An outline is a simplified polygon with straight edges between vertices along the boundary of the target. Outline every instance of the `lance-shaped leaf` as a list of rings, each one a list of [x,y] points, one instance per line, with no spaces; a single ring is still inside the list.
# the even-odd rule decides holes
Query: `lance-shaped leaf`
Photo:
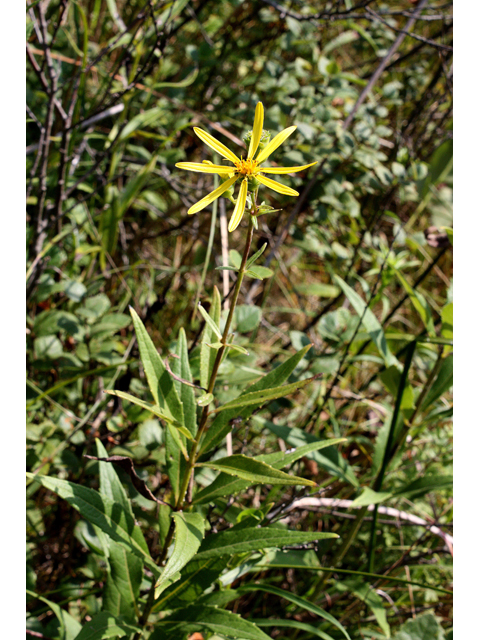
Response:
[[[442,363],[434,382],[424,399],[421,406],[421,410],[424,411],[443,394],[449,390],[453,383],[453,354],[450,353],[448,356],[443,359]]]
[[[176,388],[183,405],[185,427],[193,437],[196,435],[197,428],[196,419],[196,406],[194,389],[190,386],[179,381],[175,381]],[[189,363],[187,342],[185,330],[181,327],[179,333],[176,354],[179,357],[172,360],[172,371],[179,376],[182,380],[192,383],[192,376]]]
[[[313,442],[299,447],[291,452],[287,453],[281,451],[257,456],[253,459],[269,464],[276,469],[281,469],[312,452],[344,442],[346,439],[341,438],[329,440]],[[195,495],[193,503],[197,504],[201,504],[212,501],[214,498],[237,494],[250,486],[249,482],[244,480],[238,479],[222,472],[214,481]]]
[[[156,601],[152,611],[162,611],[166,609],[176,609],[180,607],[185,606],[197,601],[207,588],[211,586],[219,577],[228,565],[229,556],[206,559],[197,561],[196,556],[188,563],[182,571],[180,579],[162,593],[159,599]]]
[[[175,444],[175,447],[179,449],[182,453],[186,461],[189,459],[187,449],[184,441],[182,435],[186,435],[183,433],[181,436],[180,430],[176,428],[169,423],[167,423],[167,431],[170,435],[172,439]]]
[[[133,461],[131,458],[124,456],[119,456],[115,455],[110,457],[104,457],[100,458],[94,456],[84,455],[85,458],[91,459],[96,461],[116,464],[126,472],[129,476],[133,485],[140,495],[148,499],[164,505],[171,506],[154,496],[144,480],[138,477],[136,473]]]
[[[220,576],[226,567],[229,561],[228,556],[199,560],[198,561],[196,555],[182,570],[181,578],[174,584],[163,592],[159,599],[156,601],[152,610],[152,612],[176,609],[183,607],[198,601],[200,597]],[[240,531],[247,528],[255,526],[259,521],[251,516],[247,516],[240,522],[233,526],[231,530]]]
[[[179,513],[172,513],[175,523],[175,544],[173,552],[155,586],[155,598],[158,598],[162,591],[179,579],[181,575],[180,571],[193,557],[196,553],[203,539],[205,530],[205,522],[202,516],[197,513]]]
[[[226,411],[232,409],[237,409],[252,405],[260,406],[275,399],[281,398],[297,391],[320,377],[318,375],[310,378],[286,385],[249,393],[243,394],[237,398],[213,410],[212,412]]]
[[[207,390],[216,356],[215,350],[211,349],[208,344],[216,341],[216,338],[221,339],[222,335],[219,328],[221,309],[221,298],[217,287],[214,287],[213,295],[209,314],[199,304],[199,309],[206,321],[205,327],[203,332],[200,349],[200,385]]]
[[[133,513],[130,501],[126,492],[113,466],[109,463],[99,462],[98,467],[99,467],[100,485],[99,490],[100,494],[121,505],[125,512],[129,514],[133,519]],[[95,441],[97,450],[98,457],[108,457],[108,453],[100,440],[96,437]]]
[[[312,459],[316,461],[318,465],[328,471],[331,475],[340,477],[354,486],[358,486],[359,483],[352,468],[349,464],[335,448],[329,447],[324,452],[314,451],[311,454]],[[284,425],[274,423],[259,416],[255,416],[255,421],[259,424],[267,428],[292,446],[299,447],[307,443],[318,442],[318,438],[296,427],[290,428]]]
[[[207,431],[201,444],[200,453],[203,453],[211,449],[222,440],[231,429],[230,421],[234,418],[239,417],[246,419],[250,416],[256,405],[250,405],[240,411],[236,408],[220,412],[215,419]],[[310,348],[310,344],[289,358],[283,363],[248,388],[240,397],[249,393],[275,387],[285,382],[305,355]],[[261,401],[256,406],[261,406]]]
[[[97,526],[114,540],[123,545],[142,560],[156,576],[159,572],[158,568],[150,556],[143,535],[131,515],[124,510],[121,505],[113,501],[94,490],[71,482],[55,478],[27,473],[27,477],[38,482],[64,499],[92,524]]]
[[[337,538],[339,536],[334,533],[308,532],[287,530],[282,528],[259,528],[255,527],[238,531],[232,529],[209,535],[202,544],[197,555],[197,559],[201,560],[209,558],[255,551],[269,548],[296,545],[301,545],[325,539]]]
[[[138,315],[132,307],[130,307],[130,312],[132,316],[137,340],[139,346],[140,356],[145,372],[150,390],[154,399],[156,405],[164,409],[166,414],[183,425],[184,423],[183,406],[178,396],[173,379],[166,369],[164,363]]]
[[[142,560],[130,552],[123,546],[109,538],[108,553],[108,560],[109,572],[103,594],[103,609],[116,616],[120,616],[128,622],[136,623],[140,612],[137,605],[142,579],[142,573],[143,565]]]
[[[204,629],[222,637],[237,638],[244,640],[269,640],[271,639],[254,624],[227,610],[223,610],[213,606],[202,605],[200,606],[192,606],[175,611],[174,613],[158,622],[156,629],[150,637],[150,640],[162,640],[177,639],[191,633]]]
[[[259,627],[282,627],[295,629],[309,633],[311,637],[317,636],[323,640],[334,640],[330,635],[318,629],[310,624],[299,622],[297,620],[287,619],[271,619],[254,618],[252,621]]]
[[[84,625],[81,631],[75,638],[75,640],[103,640],[109,638],[120,638],[134,633],[140,629],[115,616],[108,612],[100,612]]]
[[[401,366],[396,358],[390,351],[388,347],[383,329],[379,321],[371,310],[367,306],[363,299],[343,280],[338,275],[334,276],[336,282],[341,288],[343,292],[351,304],[357,314],[362,320],[363,325],[382,356],[387,367],[394,366],[401,368]]]
[[[283,598],[312,613],[326,620],[340,630],[347,640],[351,640],[349,635],[341,623],[330,614],[323,609],[301,597],[279,588],[273,586],[260,584],[254,584],[238,588],[238,593],[246,593],[254,591],[262,591]]]
[[[150,412],[161,419],[172,424],[180,424],[169,415],[168,415],[157,405],[153,405],[142,400],[128,393],[122,391],[112,390],[106,390],[103,392],[112,395],[128,401]]]
[[[247,269],[252,265],[253,265],[256,260],[262,255],[268,245],[268,243],[267,242],[262,245],[262,246],[252,257],[247,260],[246,265],[246,269]]]
[[[355,596],[366,604],[372,611],[376,619],[386,638],[391,638],[390,627],[387,621],[387,613],[384,605],[384,601],[369,584],[365,582],[360,578],[353,578],[342,582],[337,581],[336,588],[340,591],[351,591]]]
[[[239,454],[219,459],[212,462],[197,463],[197,466],[202,466],[223,472],[254,483],[278,485],[316,486],[316,483],[310,480],[290,475],[274,468],[265,463],[243,455]]]
[[[434,337],[436,336],[435,328],[431,311],[431,309],[425,298],[418,290],[413,288],[402,274],[397,270],[395,270],[395,274],[407,293],[414,307],[418,313],[429,336]]]
[[[209,327],[215,334],[220,340],[222,337],[222,333],[218,325],[210,316],[203,306],[199,303],[198,307],[201,314],[204,319]]]

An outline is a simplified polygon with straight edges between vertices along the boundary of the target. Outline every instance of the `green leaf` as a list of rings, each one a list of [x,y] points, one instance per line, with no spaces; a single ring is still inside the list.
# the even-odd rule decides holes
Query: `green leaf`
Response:
[[[307,295],[330,298],[334,298],[340,293],[340,289],[336,286],[324,283],[314,282],[315,283],[302,284],[296,285],[296,289],[301,293]]]
[[[213,558],[202,560],[197,560],[195,556],[185,567],[182,571],[180,579],[171,586],[165,590],[153,607],[153,611],[162,611],[166,609],[176,609],[197,601],[205,591],[209,587],[217,580],[227,566],[229,559],[228,555],[218,558]]]
[[[200,385],[207,390],[216,356],[216,352],[207,345],[215,341],[213,337],[215,335],[221,339],[222,335],[218,326],[220,322],[221,306],[221,302],[220,293],[215,285],[209,314],[207,314],[212,324],[206,321],[202,337],[200,349]],[[215,325],[215,329],[211,328]],[[207,312],[203,309],[205,313]]]
[[[354,41],[358,40],[358,32],[351,30],[349,31],[344,31],[339,35],[335,37],[322,48],[322,55],[327,56],[330,52],[339,47],[344,47]]]
[[[358,481],[352,468],[349,464],[334,447],[328,447],[324,452],[312,451],[311,458],[316,461],[318,465],[334,476],[340,477],[354,486],[359,486]],[[277,424],[255,415],[255,421],[268,429],[287,442],[291,446],[298,447],[315,442],[319,442],[318,438],[296,427],[290,428],[284,425]],[[321,439],[320,442],[325,442]]]
[[[234,320],[235,318],[236,330],[240,333],[248,333],[257,328],[261,320],[262,312],[260,307],[253,305],[238,305],[235,310]]]
[[[325,640],[334,640],[330,635],[314,627],[310,624],[304,623],[289,619],[285,620],[277,619],[258,619],[256,618],[251,621],[260,627],[277,627],[282,628],[282,627],[295,629],[308,632],[311,635],[319,637]]]
[[[347,590],[351,592],[371,609],[380,627],[387,638],[391,638],[390,627],[387,621],[386,611],[384,606],[384,602],[381,597],[377,594],[371,586],[359,578],[354,578],[341,582],[337,581],[336,586],[341,592]]]
[[[131,324],[131,317],[122,313],[110,313],[105,315],[100,322],[96,323],[90,327],[90,336],[95,336],[95,338],[100,338],[99,333],[103,337],[108,335],[112,335]]]
[[[177,394],[176,389],[173,383],[173,379],[166,369],[163,362],[150,337],[147,332],[145,327],[134,309],[130,306],[130,312],[132,316],[140,352],[140,356],[145,372],[150,390],[155,401],[155,404],[165,409],[166,412],[172,419],[184,424],[183,406]]]
[[[226,411],[221,412],[215,419],[207,431],[201,444],[200,453],[203,453],[211,449],[221,441],[231,429],[230,421],[234,418],[239,417],[246,419],[250,416],[256,405],[251,405],[239,412],[236,408]],[[259,391],[281,384],[287,380],[298,364],[310,349],[310,344],[289,358],[283,363],[248,388],[241,394],[240,398],[248,393]],[[263,403],[260,401],[257,407]]]
[[[112,390],[105,390],[105,393],[118,397],[134,404],[150,412],[163,420],[168,423],[174,423],[179,424],[171,416],[162,411],[158,405],[153,405],[142,400],[128,393],[122,391]]]
[[[277,548],[289,545],[300,545],[325,539],[337,538],[338,534],[330,533],[306,532],[289,530],[278,528],[246,528],[239,531],[232,529],[209,535],[202,544],[195,559],[203,559],[228,555],[232,556],[236,554],[256,551],[273,547]]]
[[[253,392],[240,395],[239,397],[213,410],[213,412],[217,412],[226,411],[232,409],[237,409],[252,405],[260,406],[275,399],[284,397],[301,389],[318,378],[317,375],[313,377],[289,384],[281,386]]]
[[[87,291],[86,287],[83,283],[74,280],[64,281],[64,292],[71,301],[76,302],[80,302],[85,295]]]
[[[217,324],[210,316],[199,302],[198,308],[202,316],[213,333],[221,340],[222,334]]]
[[[441,335],[445,338],[449,340],[453,340],[453,303],[449,303],[442,309],[441,316],[442,321],[441,330]]]
[[[214,397],[212,393],[205,393],[197,399],[197,405],[201,407],[207,406],[213,402],[214,398]]]
[[[434,402],[450,389],[453,383],[453,354],[450,354],[443,359],[441,366],[436,378],[424,399],[421,406],[421,410],[424,411]]]
[[[133,518],[133,513],[130,501],[114,467],[111,463],[98,461],[98,465],[100,480],[100,486],[99,490],[101,495],[116,503],[120,504],[123,510]],[[108,457],[108,453],[100,440],[97,438],[95,439],[98,457]]]
[[[432,475],[423,476],[412,482],[405,485],[394,491],[393,496],[396,497],[403,497],[411,500],[422,496],[429,492],[442,490],[451,488],[453,483],[453,477],[449,475]]]
[[[443,630],[439,623],[433,614],[425,614],[409,620],[403,625],[400,631],[395,634],[393,640],[444,640],[445,635]]]
[[[150,637],[150,640],[167,640],[171,638],[179,638],[191,633],[204,629],[221,636],[237,638],[244,640],[271,640],[268,636],[252,623],[229,611],[206,605],[192,606],[178,610],[158,623],[156,629]]]
[[[212,501],[215,498],[230,495],[235,495],[250,486],[248,481],[242,480],[224,473],[220,473],[216,479],[206,487],[198,492],[193,499],[193,504],[201,504]],[[290,453],[278,452],[256,456],[255,460],[269,464],[276,469],[281,469],[312,452],[346,441],[342,438],[323,441],[317,441],[300,447]]]
[[[383,329],[380,323],[373,313],[366,305],[362,298],[345,282],[339,276],[335,275],[334,279],[341,288],[357,314],[362,319],[362,323],[368,333],[384,359],[386,366],[396,366],[400,368],[398,361],[390,351],[387,344]]]
[[[321,565],[316,553],[313,549],[308,550],[292,550],[286,551],[270,550],[263,554],[260,560],[255,563],[255,572],[273,569],[282,569],[289,568],[305,570],[321,570]]]
[[[142,361],[150,390],[156,405],[160,406],[170,418],[184,425],[183,405],[178,396],[174,381],[164,364],[142,322],[134,310],[130,307],[140,352],[140,357]],[[179,438],[184,448],[183,437],[177,431],[173,432],[167,428],[165,435],[167,473],[176,499],[178,499],[180,484],[180,448],[178,444]]]
[[[109,638],[117,638],[132,634],[138,630],[138,627],[133,626],[107,612],[102,612],[95,615],[90,621],[85,624],[80,632],[75,638],[75,640],[101,640]]]
[[[321,608],[301,597],[279,588],[270,585],[258,584],[251,585],[247,585],[238,589],[239,594],[254,591],[262,591],[283,598],[312,613],[326,620],[340,630],[347,640],[350,640],[350,636],[340,622],[336,620],[333,616]]]
[[[143,561],[154,574],[158,575],[158,568],[149,555],[148,548],[140,530],[129,513],[124,510],[121,505],[113,501],[94,490],[71,482],[50,477],[27,473],[27,477],[34,480],[55,493],[65,500],[93,525],[97,526],[115,541],[123,545]]]
[[[103,596],[103,609],[115,615],[120,616],[129,622],[136,623],[140,612],[137,605],[142,579],[143,561],[131,553],[123,546],[109,539],[109,555],[108,559],[109,573]]]
[[[183,455],[184,459],[188,461],[189,457],[186,445],[183,439],[179,429],[167,422],[166,424],[167,428],[167,433],[171,438],[174,444],[173,450],[177,449],[181,451]],[[167,446],[169,450],[169,454],[172,455],[172,447],[167,439]],[[176,478],[177,472],[175,469],[175,480]]]
[[[59,640],[75,640],[78,634],[81,630],[81,624],[66,611],[57,604],[27,589],[26,588],[26,593],[31,596],[38,599],[46,604],[52,611],[58,620],[59,624]]]
[[[266,267],[260,266],[255,266],[246,270],[246,275],[252,278],[262,280],[273,276],[274,272],[270,269]]]
[[[269,243],[265,242],[259,250],[251,257],[247,260],[246,265],[246,269],[247,269],[252,265],[253,265],[256,260],[263,254]]]
[[[231,271],[238,272],[239,269],[231,266],[219,266],[214,269],[216,270],[226,270]]]
[[[375,491],[369,487],[365,487],[361,495],[356,498],[352,503],[352,507],[368,506],[371,505],[379,504],[386,501],[392,497],[392,492],[379,492]]]
[[[195,394],[194,390],[191,386],[178,382],[177,385],[177,392],[183,405],[185,426],[194,438],[197,431]],[[179,333],[177,347],[177,352],[178,358],[173,360],[172,365],[172,371],[184,380],[188,382],[193,382],[189,363],[187,342],[185,330],[181,327]],[[178,370],[176,366],[178,362]]]
[[[46,335],[35,339],[34,344],[34,352],[37,359],[43,358],[54,359],[60,358],[63,354],[63,346],[60,340],[54,335]]]
[[[266,464],[240,454],[217,459],[213,462],[197,463],[197,466],[210,468],[216,470],[247,480],[252,483],[307,486],[316,486],[315,482],[287,474],[272,467]]]
[[[233,249],[229,251],[229,260],[231,264],[234,268],[239,269],[241,265],[242,258],[239,252]]]
[[[158,121],[163,115],[164,111],[162,107],[155,107],[137,115],[129,121],[125,127],[122,130],[118,138],[119,142],[131,136],[136,130],[142,129],[151,125]]]
[[[174,88],[184,88],[190,86],[195,80],[199,72],[199,68],[194,68],[183,80],[176,82],[160,82],[155,84],[154,87],[157,90],[161,88],[169,87]]]
[[[415,398],[413,389],[408,380],[404,378],[403,373],[395,366],[391,366],[386,368],[380,373],[379,377],[393,397],[397,397],[402,379],[404,379],[404,384],[403,394],[401,399],[400,408],[403,412],[407,412],[406,415],[410,415],[415,406]]]
[[[180,513],[172,513],[175,523],[175,544],[173,552],[168,561],[159,579],[155,585],[155,600],[169,586],[180,578],[180,571],[193,557],[197,551],[203,539],[205,530],[205,522],[202,516],[197,513]]]
[[[419,315],[425,328],[427,331],[428,335],[434,337],[436,334],[430,307],[422,294],[417,290],[412,288],[408,282],[398,270],[395,270],[395,274],[407,293],[415,309]]]

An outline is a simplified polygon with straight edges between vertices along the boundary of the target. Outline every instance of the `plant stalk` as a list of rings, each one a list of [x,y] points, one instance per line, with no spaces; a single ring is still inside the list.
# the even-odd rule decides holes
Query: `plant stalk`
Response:
[[[221,340],[222,346],[217,352],[208,386],[207,393],[212,393],[214,388],[220,364],[227,347],[228,337],[240,291],[246,270],[246,265],[250,251],[253,237],[254,225],[252,215],[257,214],[256,197],[256,191],[252,196],[252,209],[249,216],[249,223],[244,251],[227,319]],[[174,511],[182,511],[185,502],[185,498],[191,476],[198,458],[197,453],[202,436],[206,429],[209,412],[208,406],[204,406],[202,412],[198,430],[190,452],[186,470],[182,482]],[[147,623],[154,601],[156,579],[153,577],[144,610],[139,622],[142,627]],[[174,535],[174,521],[172,520],[161,552],[158,561],[159,565],[163,564]],[[140,640],[142,632],[137,632],[132,640]]]

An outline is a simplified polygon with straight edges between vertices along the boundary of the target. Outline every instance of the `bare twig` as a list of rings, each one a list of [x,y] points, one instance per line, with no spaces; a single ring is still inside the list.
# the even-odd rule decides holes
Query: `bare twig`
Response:
[[[394,508],[382,506],[378,506],[378,513],[392,517],[415,525],[424,527],[428,529],[435,535],[439,537],[444,541],[453,556],[453,537],[443,531],[437,526],[415,515]],[[290,505],[284,508],[284,513],[296,509],[315,508],[319,509],[324,508],[341,508],[348,509],[353,508],[358,509],[362,507],[354,505],[352,500],[346,500],[331,498],[325,498],[305,497],[293,501]],[[372,511],[376,508],[374,504],[367,506],[367,511]]]

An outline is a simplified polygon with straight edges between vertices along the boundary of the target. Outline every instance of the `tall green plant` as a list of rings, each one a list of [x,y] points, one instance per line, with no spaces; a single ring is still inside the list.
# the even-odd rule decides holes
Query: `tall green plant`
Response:
[[[230,430],[231,421],[239,418],[246,420],[257,410],[268,403],[294,393],[307,386],[316,376],[288,383],[288,379],[310,348],[305,347],[246,389],[237,397],[222,403],[217,396],[219,370],[231,352],[246,350],[237,344],[231,331],[244,278],[262,279],[272,274],[271,270],[255,265],[265,246],[250,257],[253,236],[259,215],[271,213],[271,208],[256,202],[260,183],[287,195],[299,195],[295,191],[266,177],[264,173],[282,174],[303,170],[311,166],[263,168],[259,166],[297,127],[289,127],[272,138],[263,129],[263,104],[258,102],[253,129],[247,136],[249,146],[247,159],[241,159],[205,131],[194,129],[200,138],[234,165],[230,167],[210,164],[178,163],[179,168],[220,174],[223,184],[191,208],[188,213],[196,213],[221,195],[226,195],[237,179],[242,181],[229,227],[234,232],[245,214],[248,221],[243,253],[239,264],[227,267],[237,275],[227,316],[222,319],[220,295],[215,287],[209,312],[202,306],[198,307],[205,322],[200,351],[200,385],[193,382],[185,330],[180,330],[172,364],[161,356],[136,311],[130,308],[141,360],[151,396],[150,403],[126,392],[112,390],[108,392],[149,412],[163,423],[165,431],[165,468],[171,487],[156,496],[138,475],[130,458],[123,456],[108,457],[101,443],[96,441],[101,485],[98,491],[68,481],[46,476],[29,474],[32,480],[55,492],[77,510],[93,527],[108,568],[108,577],[101,610],[78,632],[78,640],[130,635],[135,640],[148,636],[154,639],[183,638],[196,630],[255,640],[269,637],[255,624],[223,608],[237,596],[232,590],[210,591],[223,572],[268,549],[307,545],[338,537],[335,533],[289,529],[275,524],[268,515],[273,503],[266,502],[253,512],[244,511],[231,528],[210,532],[205,505],[222,507],[218,500],[226,496],[233,502],[237,493],[259,484],[280,488],[293,487],[315,488],[315,482],[283,470],[305,455],[335,446],[343,439],[318,440],[289,451],[257,456],[238,454],[217,458],[216,449]],[[155,550],[147,545],[144,533],[135,520],[131,503],[112,465],[117,465],[129,474],[134,486],[143,497],[157,503],[160,523],[157,527],[160,544]],[[349,636],[342,625],[330,614],[296,596],[294,601]],[[209,487],[199,488],[195,475],[209,469],[215,476]],[[272,587],[269,592],[289,599],[290,595]],[[146,592],[142,592],[142,575],[150,584]]]

